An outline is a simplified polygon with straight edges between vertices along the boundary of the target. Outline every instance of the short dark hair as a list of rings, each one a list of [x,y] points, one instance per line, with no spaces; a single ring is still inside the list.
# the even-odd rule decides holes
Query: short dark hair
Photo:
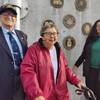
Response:
[[[17,15],[17,13],[13,5],[9,4],[4,4],[6,5],[2,5],[0,8],[0,15],[6,12],[10,12],[14,14],[15,15]]]

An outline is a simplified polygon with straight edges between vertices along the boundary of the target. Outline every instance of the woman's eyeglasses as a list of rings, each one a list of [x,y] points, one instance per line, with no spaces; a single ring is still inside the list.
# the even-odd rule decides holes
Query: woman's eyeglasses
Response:
[[[43,33],[49,36],[53,35],[54,36],[58,35],[57,34],[57,32],[45,32]]]

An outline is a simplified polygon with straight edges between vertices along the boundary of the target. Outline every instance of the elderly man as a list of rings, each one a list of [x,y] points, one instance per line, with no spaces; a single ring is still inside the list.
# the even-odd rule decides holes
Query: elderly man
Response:
[[[17,12],[16,11],[12,5],[7,4],[0,7],[0,19],[1,23],[0,32],[0,100],[24,100],[24,94],[20,80],[19,76],[20,68],[21,67],[19,67],[24,55],[25,55],[27,48],[27,36],[21,31],[15,29],[16,20],[17,16]]]

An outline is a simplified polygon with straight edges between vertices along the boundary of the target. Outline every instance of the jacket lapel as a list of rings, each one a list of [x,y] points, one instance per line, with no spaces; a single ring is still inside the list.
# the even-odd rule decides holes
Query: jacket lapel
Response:
[[[3,34],[3,32],[0,26],[0,44],[8,55],[12,58],[12,56],[9,48],[5,38]]]
[[[19,31],[15,30],[16,33],[18,37],[22,47],[23,53],[24,56],[24,51],[26,50],[24,50],[26,45],[26,41],[23,35],[22,34],[21,35]]]

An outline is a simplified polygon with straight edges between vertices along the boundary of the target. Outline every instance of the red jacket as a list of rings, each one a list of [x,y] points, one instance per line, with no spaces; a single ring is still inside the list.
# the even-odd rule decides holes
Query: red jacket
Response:
[[[24,90],[26,94],[27,98],[27,100],[36,100],[34,99],[38,96],[44,96],[45,98],[45,100],[70,100],[69,94],[67,86],[67,81],[68,81],[72,84],[77,85],[80,81],[76,75],[75,74],[74,75],[72,71],[68,66],[68,64],[64,56],[64,54],[59,46],[55,45],[58,51],[58,63],[59,61],[58,67],[58,71],[56,83],[54,81],[54,77],[52,65],[50,58],[49,50],[42,46],[41,42],[40,41],[35,43],[30,47],[29,48],[23,61],[21,65],[21,79],[23,84]]]

